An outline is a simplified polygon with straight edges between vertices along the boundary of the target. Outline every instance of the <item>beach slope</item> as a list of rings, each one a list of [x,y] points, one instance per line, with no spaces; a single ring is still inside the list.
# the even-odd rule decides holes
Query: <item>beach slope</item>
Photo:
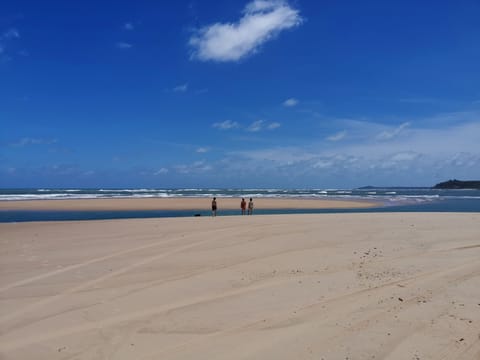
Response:
[[[367,213],[363,214],[327,214],[211,217],[67,222],[0,223],[0,359],[230,359],[468,359],[480,359],[480,213]]]

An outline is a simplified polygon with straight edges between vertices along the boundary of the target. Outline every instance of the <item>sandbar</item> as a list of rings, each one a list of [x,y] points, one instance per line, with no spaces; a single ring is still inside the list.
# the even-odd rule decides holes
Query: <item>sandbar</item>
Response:
[[[211,204],[211,198],[179,197],[173,198],[127,198],[93,199],[67,199],[45,200],[34,200],[0,201],[0,210],[74,210],[78,211],[107,210],[113,211],[116,210],[122,211],[127,210],[202,210],[209,209]],[[326,199],[294,198],[267,198],[263,197],[254,199],[255,208],[260,209],[310,209],[365,208],[379,206],[379,202],[360,200]],[[219,211],[224,210],[240,209],[240,202],[241,198],[217,198],[217,202]]]

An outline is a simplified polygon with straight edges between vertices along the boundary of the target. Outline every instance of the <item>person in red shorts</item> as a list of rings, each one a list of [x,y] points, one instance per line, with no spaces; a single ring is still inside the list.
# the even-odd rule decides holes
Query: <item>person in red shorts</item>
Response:
[[[244,215],[245,215],[246,209],[246,202],[244,198],[243,197],[240,206],[241,204],[241,214]]]

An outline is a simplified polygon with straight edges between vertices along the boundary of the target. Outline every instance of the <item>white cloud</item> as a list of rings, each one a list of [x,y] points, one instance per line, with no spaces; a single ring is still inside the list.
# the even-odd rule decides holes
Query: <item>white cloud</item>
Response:
[[[419,155],[420,154],[413,152],[410,151],[406,152],[402,152],[395,154],[391,157],[391,160],[395,162],[404,161],[410,161],[416,159]]]
[[[173,88],[173,91],[176,92],[186,92],[188,89],[188,83],[184,83],[186,84],[179,85]]]
[[[257,51],[261,45],[270,40],[284,30],[300,25],[303,20],[299,14],[299,11],[291,7],[286,0],[255,0],[247,4],[243,12],[243,16],[235,23],[217,23],[201,28],[190,38],[189,43],[193,50],[192,57],[204,61],[218,61],[222,62],[231,61],[237,61]]]
[[[17,29],[13,28],[11,28],[4,32],[5,33],[0,34],[0,62],[7,62],[12,60],[11,54],[9,54],[6,50],[11,42],[15,40],[20,38],[20,35]]]
[[[132,23],[128,22],[124,24],[124,29],[126,30],[130,30],[128,31],[134,30],[134,27]]]
[[[268,123],[264,120],[257,120],[252,123],[246,130],[250,132],[256,132],[264,130],[273,130],[281,126],[281,124],[277,122]]]
[[[301,183],[311,186],[316,183],[322,186],[357,186],[368,185],[393,186],[397,185],[410,186],[428,186],[445,179],[456,177],[462,179],[474,179],[480,177],[480,148],[478,144],[480,137],[480,113],[470,113],[469,118],[465,113],[462,119],[440,127],[434,125],[439,118],[450,118],[452,114],[445,114],[430,118],[414,120],[411,124],[406,123],[388,128],[384,125],[365,121],[339,120],[348,132],[348,141],[337,142],[313,141],[296,146],[289,146],[288,142],[282,147],[260,148],[230,153],[229,161],[239,168],[253,169],[251,176],[256,171],[269,178],[282,178],[286,174],[290,174],[289,180],[296,186]],[[388,141],[380,141],[375,137],[382,131],[391,135]],[[401,131],[405,132],[402,136],[398,136]]]
[[[122,49],[128,49],[132,48],[133,45],[129,43],[123,42],[117,42],[116,45],[117,48]]]
[[[213,169],[214,168],[210,165],[206,164],[205,161],[197,161],[192,164],[184,165],[185,164],[179,165],[177,165],[174,167],[177,172],[181,174],[192,174],[192,173],[196,174],[205,173]]]
[[[281,124],[277,122],[273,122],[267,125],[267,127],[268,130],[273,130],[280,127],[281,125]]]
[[[409,122],[405,122],[396,128],[392,130],[384,131],[378,135],[377,134],[377,139],[380,140],[389,140],[401,134],[405,128],[406,128],[411,125],[410,124]]]
[[[299,101],[297,99],[293,98],[288,98],[290,99],[285,100],[283,103],[284,106],[289,107],[293,107],[297,105]]]
[[[347,133],[346,131],[342,131],[328,137],[327,136],[327,140],[332,141],[339,141],[345,138],[345,137]]]
[[[218,123],[218,122],[213,124],[212,126],[215,128],[222,129],[220,130],[225,130],[237,128],[239,127],[239,124],[237,122],[229,120],[225,120],[225,121]]]
[[[312,159],[318,155],[309,152],[303,148],[291,147],[277,147],[275,148],[263,149],[232,152],[231,155],[253,160],[256,161],[260,161],[273,162],[279,164],[285,165],[304,161]]]
[[[21,38],[20,37],[20,35],[17,29],[13,28],[11,28],[7,30],[0,38],[7,39]]]
[[[204,147],[200,147],[196,149],[196,152],[199,153],[205,153],[209,151],[209,149]]]
[[[49,145],[57,143],[57,140],[55,139],[34,138],[33,138],[26,137],[22,138],[16,142],[9,145],[16,147],[23,147],[31,145]]]
[[[264,120],[258,120],[254,122],[247,128],[247,131],[253,132],[257,132],[261,130],[262,130],[263,126],[265,122]]]
[[[170,171],[166,168],[161,167],[163,168],[161,168],[153,174],[156,175],[161,175],[166,174]]]

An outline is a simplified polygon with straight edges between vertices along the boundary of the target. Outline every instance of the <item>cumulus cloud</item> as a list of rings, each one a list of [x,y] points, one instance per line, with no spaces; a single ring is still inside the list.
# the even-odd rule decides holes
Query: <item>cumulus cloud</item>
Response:
[[[283,103],[284,106],[288,107],[292,107],[297,105],[299,101],[297,99],[293,98],[288,98],[290,99],[285,100]]]
[[[133,45],[129,43],[123,42],[117,42],[116,45],[117,48],[122,49],[128,49],[132,48]]]
[[[215,128],[222,129],[220,130],[225,130],[237,128],[239,127],[239,124],[237,122],[229,120],[224,120],[226,121],[214,123],[212,126]]]
[[[303,20],[298,11],[289,5],[287,1],[281,0],[254,0],[246,5],[241,18],[236,23],[216,23],[204,27],[197,30],[189,40],[189,44],[193,50],[192,57],[202,61],[217,61],[222,62],[237,61],[257,51],[261,45],[277,36],[282,31],[300,25]]]

